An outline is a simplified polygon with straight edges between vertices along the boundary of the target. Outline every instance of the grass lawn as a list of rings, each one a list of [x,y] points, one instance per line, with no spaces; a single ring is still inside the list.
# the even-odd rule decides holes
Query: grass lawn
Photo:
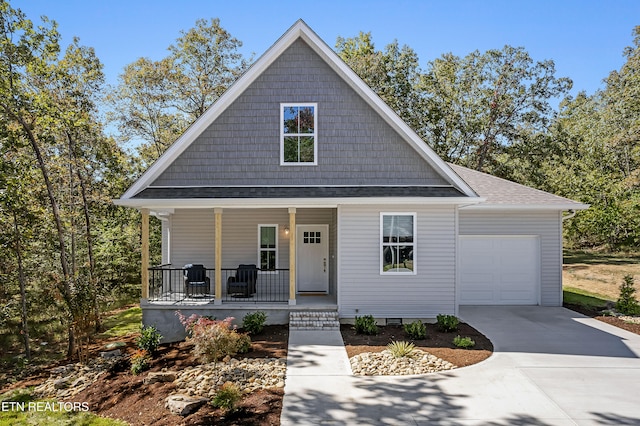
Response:
[[[104,338],[119,337],[139,332],[142,322],[142,312],[140,306],[136,306],[121,310],[120,310],[108,316],[103,319],[103,328],[106,330],[97,337]]]
[[[616,301],[619,295],[619,289],[625,275],[631,275],[635,277],[635,285],[638,291],[636,294],[640,294],[640,253],[604,253],[593,251],[571,250],[565,250],[564,254],[563,277],[563,288],[565,297],[575,298],[589,304],[596,304],[608,301]]]

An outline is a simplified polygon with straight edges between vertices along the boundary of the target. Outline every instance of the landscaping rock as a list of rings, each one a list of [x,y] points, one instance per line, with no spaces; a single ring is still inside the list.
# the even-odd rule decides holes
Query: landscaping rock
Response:
[[[208,397],[213,397],[220,386],[226,382],[231,382],[237,386],[242,393],[246,394],[259,389],[263,389],[283,387],[286,368],[286,360],[268,358],[262,359],[246,359],[239,360],[231,358],[228,363],[222,362],[204,364],[193,367],[189,367],[178,373],[175,383],[177,389],[184,394]]]
[[[174,394],[166,397],[165,407],[173,414],[182,416],[186,416],[196,411],[209,400],[203,397],[194,397],[184,394]]]
[[[173,382],[176,378],[176,373],[171,371],[161,372],[151,372],[144,378],[143,383],[147,385],[159,382]]]
[[[121,352],[120,349],[115,349],[113,350],[104,352],[100,352],[100,356],[104,359],[109,359],[121,356]]]
[[[387,375],[416,375],[454,369],[456,366],[433,355],[421,350],[416,349],[410,356],[395,358],[388,349],[378,353],[363,353],[355,356],[350,359],[351,368],[354,375],[366,376]]]
[[[109,370],[114,364],[120,361],[122,356],[107,358],[97,358],[90,361],[87,365],[79,363],[65,365],[53,368],[50,371],[51,376],[44,382],[34,388],[34,395],[40,398],[51,398],[62,399],[71,397],[85,389],[97,380],[104,372]]]

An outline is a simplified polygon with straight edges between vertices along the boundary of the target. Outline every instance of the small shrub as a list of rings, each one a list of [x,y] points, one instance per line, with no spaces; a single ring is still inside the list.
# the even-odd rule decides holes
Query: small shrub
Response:
[[[261,333],[264,327],[267,317],[265,313],[261,311],[246,314],[243,318],[242,329],[251,335],[255,335]]]
[[[640,314],[640,306],[635,296],[634,278],[630,275],[626,275],[623,279],[623,282],[620,287],[619,297],[615,305],[616,310],[621,313],[627,315],[636,315]]]
[[[131,357],[131,370],[132,374],[137,375],[149,369],[150,367],[149,360],[150,362],[150,356],[146,350],[137,350]]]
[[[216,407],[221,408],[226,411],[230,412],[235,410],[238,402],[241,400],[242,394],[240,390],[236,385],[231,382],[225,382],[216,393],[211,403]]]
[[[453,340],[453,344],[457,347],[466,349],[469,348],[473,347],[476,343],[469,337],[462,337],[458,334]]]
[[[232,325],[233,318],[229,317],[224,320],[218,321],[203,316],[193,315],[187,318],[178,311],[177,314],[181,322],[189,335],[189,339],[194,343],[194,354],[204,362],[215,362],[222,358],[235,355],[242,350],[250,348],[250,339],[248,335],[238,333],[236,327]]]
[[[426,338],[426,326],[420,321],[415,321],[411,323],[404,325],[404,330],[407,335],[411,338],[415,340],[421,340]]]
[[[379,332],[374,317],[371,315],[366,315],[361,317],[355,316],[355,330],[357,334],[375,335]]]
[[[459,320],[456,316],[452,315],[443,315],[439,314],[437,317],[437,325],[440,330],[446,332],[452,332],[457,330],[459,325]]]
[[[251,339],[249,335],[245,333],[239,333],[238,336],[238,353],[243,354],[248,352],[251,348]]]
[[[412,343],[404,341],[395,341],[388,344],[387,348],[395,358],[398,358],[411,356],[415,349],[415,345]]]
[[[161,334],[154,326],[141,326],[140,332],[140,336],[137,338],[136,342],[139,349],[146,351],[149,355],[154,356],[157,352],[159,344],[163,336]]]

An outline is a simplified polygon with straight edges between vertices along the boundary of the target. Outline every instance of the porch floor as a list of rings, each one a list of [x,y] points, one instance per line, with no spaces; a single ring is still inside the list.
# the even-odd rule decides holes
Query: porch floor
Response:
[[[298,310],[305,308],[335,310],[337,309],[337,303],[336,296],[332,295],[315,295],[298,294],[296,297],[296,305],[290,305],[286,302],[266,302],[255,300],[255,297],[241,298],[232,301],[224,300],[221,305],[215,305],[213,297],[209,295],[198,297],[187,297],[182,293],[173,293],[171,298],[156,300],[150,300],[146,301],[146,305],[161,306],[182,306],[205,307],[214,309],[219,307],[226,309],[253,307],[252,308],[260,307],[289,308],[289,310]]]

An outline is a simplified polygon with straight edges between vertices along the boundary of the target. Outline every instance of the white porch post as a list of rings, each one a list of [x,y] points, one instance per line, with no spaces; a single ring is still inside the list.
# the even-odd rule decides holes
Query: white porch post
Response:
[[[141,211],[142,218],[141,233],[141,280],[142,292],[141,297],[146,300],[149,296],[149,220],[149,209],[143,208]]]
[[[289,208],[289,243],[290,247],[289,260],[290,277],[289,278],[289,305],[296,305],[296,208]]]
[[[222,304],[222,228],[222,216],[223,208],[214,208],[215,220],[215,278],[214,276],[215,284],[215,293],[214,304],[218,305]]]

